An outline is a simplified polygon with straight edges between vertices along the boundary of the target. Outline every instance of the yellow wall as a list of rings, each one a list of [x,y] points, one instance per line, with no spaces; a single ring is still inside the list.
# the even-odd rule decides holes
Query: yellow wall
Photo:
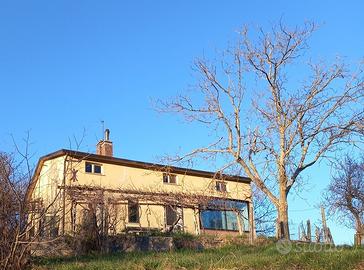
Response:
[[[58,187],[63,183],[63,173],[66,168],[66,175],[65,180],[67,186],[88,186],[119,190],[130,190],[150,192],[160,192],[194,194],[241,200],[250,201],[251,193],[250,184],[230,181],[226,181],[227,185],[227,193],[222,193],[215,190],[215,181],[209,178],[205,178],[187,175],[177,174],[177,184],[169,184],[163,183],[163,173],[159,171],[155,171],[148,169],[135,168],[112,164],[99,163],[102,167],[102,174],[96,174],[85,172],[85,164],[88,160],[77,160],[67,157],[67,163],[64,155],[44,162],[36,185],[32,197],[34,199],[41,197],[45,203],[50,202],[56,198],[59,200],[52,206],[53,212],[61,209],[63,205],[62,193]],[[134,224],[128,223],[128,212],[127,201],[108,205],[110,217],[116,220],[116,231],[119,232],[127,228],[132,229],[133,227],[154,228],[165,229],[165,207],[151,202],[140,202],[140,224]],[[197,211],[189,208],[183,208],[183,216],[184,230],[193,234],[197,234],[200,232],[199,223],[199,219]],[[66,197],[65,202],[65,223],[64,225],[66,233],[72,232],[71,217],[71,203],[70,199]],[[83,208],[87,208],[87,204],[78,203],[76,207],[77,224],[81,222]],[[76,169],[77,181],[71,177]],[[104,194],[106,201],[112,194]]]
[[[58,186],[62,185],[64,170],[64,163],[65,157],[64,156],[45,161],[40,171],[37,182],[34,189],[32,196],[33,199],[42,198],[43,204],[46,207],[51,204],[54,211],[56,211],[59,207],[59,200],[61,196],[61,192]],[[52,202],[56,201],[56,203]]]
[[[244,200],[250,200],[251,192],[250,185],[246,183],[227,181],[227,186],[228,192],[225,194],[215,190],[215,180],[208,178],[203,178],[194,176],[177,174],[177,184],[165,184],[162,179],[163,173],[161,172],[144,169],[128,167],[111,164],[102,164],[102,175],[85,172],[85,161],[81,161],[80,163],[73,165],[78,171],[78,181],[70,184],[79,185],[85,185],[98,186],[103,188],[135,190],[158,192],[169,192],[176,193],[183,192],[191,194],[196,194],[213,196]]]
[[[183,209],[184,227],[185,231],[192,234],[199,234],[200,232],[200,227],[198,213],[197,211],[189,208],[185,208]]]

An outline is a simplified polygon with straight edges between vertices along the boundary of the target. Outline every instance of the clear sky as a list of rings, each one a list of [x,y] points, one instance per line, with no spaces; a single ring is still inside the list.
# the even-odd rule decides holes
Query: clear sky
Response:
[[[186,124],[174,116],[156,114],[151,107],[150,99],[174,96],[195,82],[190,67],[195,58],[223,48],[236,37],[236,31],[244,24],[256,26],[266,26],[282,17],[290,25],[301,24],[306,20],[313,20],[321,25],[311,40],[312,54],[319,58],[332,58],[339,54],[354,62],[364,56],[364,1],[277,1],[132,1],[34,1],[1,0],[0,5],[0,115],[0,150],[8,151],[12,149],[11,133],[19,143],[25,133],[30,130],[35,159],[50,152],[63,148],[75,147],[69,144],[73,137],[81,138],[85,129],[85,136],[80,150],[94,152],[96,142],[101,136],[101,119],[110,130],[116,156],[145,161],[157,161],[157,156],[175,152],[179,149],[191,149],[205,141],[205,134],[197,127]],[[319,220],[319,210],[314,208],[321,198],[321,192],[328,182],[330,169],[322,165],[309,170],[306,175],[310,185],[298,196],[290,194],[290,221],[295,224],[291,228],[295,233],[298,222],[311,218],[312,223]],[[352,243],[354,233],[330,220],[334,238],[339,243]],[[201,169],[212,169],[206,166]]]

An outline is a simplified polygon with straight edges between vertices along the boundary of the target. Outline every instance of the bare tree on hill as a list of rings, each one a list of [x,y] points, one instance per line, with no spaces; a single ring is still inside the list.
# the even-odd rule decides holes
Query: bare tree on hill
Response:
[[[364,164],[364,160],[357,161],[347,156],[344,160],[336,164],[336,171],[330,183],[324,196],[324,203],[328,210],[330,215],[337,217],[340,223],[348,225],[348,227],[355,228],[357,235],[364,235]]]
[[[187,121],[197,122],[206,125],[208,132],[216,136],[209,144],[184,155],[173,158],[175,162],[198,157],[211,158],[223,157],[229,160],[227,167],[238,164],[242,170],[277,208],[277,237],[289,239],[288,212],[287,195],[300,181],[302,173],[320,160],[339,150],[346,145],[352,145],[362,140],[364,116],[363,96],[364,90],[363,71],[361,67],[354,72],[350,70],[348,65],[338,60],[331,64],[309,62],[304,55],[309,49],[307,41],[316,28],[313,23],[307,23],[300,27],[289,28],[281,24],[273,27],[271,31],[259,30],[257,35],[251,36],[247,27],[242,30],[235,45],[225,50],[219,60],[196,59],[195,66],[199,80],[192,92],[180,95],[174,99],[165,101],[158,101],[157,108],[163,112],[174,112],[183,115]]]

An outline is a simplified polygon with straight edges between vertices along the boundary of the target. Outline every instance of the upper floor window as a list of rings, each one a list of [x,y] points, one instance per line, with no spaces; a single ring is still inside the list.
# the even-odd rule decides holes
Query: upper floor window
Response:
[[[98,164],[97,164],[86,162],[85,165],[85,172],[90,173],[101,174],[102,172],[102,165]]]
[[[217,181],[215,186],[216,190],[216,191],[223,192],[227,192],[227,184],[225,182]]]
[[[177,184],[177,175],[173,174],[163,173],[163,183],[176,184]]]

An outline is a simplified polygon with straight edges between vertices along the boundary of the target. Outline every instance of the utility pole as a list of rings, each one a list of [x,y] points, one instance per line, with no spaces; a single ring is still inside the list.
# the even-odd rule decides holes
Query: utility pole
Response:
[[[308,242],[311,242],[311,226],[309,218],[307,221],[307,238]]]
[[[324,208],[321,204],[321,213],[322,217],[323,231],[323,242],[326,243],[328,242],[327,227],[325,212]]]

